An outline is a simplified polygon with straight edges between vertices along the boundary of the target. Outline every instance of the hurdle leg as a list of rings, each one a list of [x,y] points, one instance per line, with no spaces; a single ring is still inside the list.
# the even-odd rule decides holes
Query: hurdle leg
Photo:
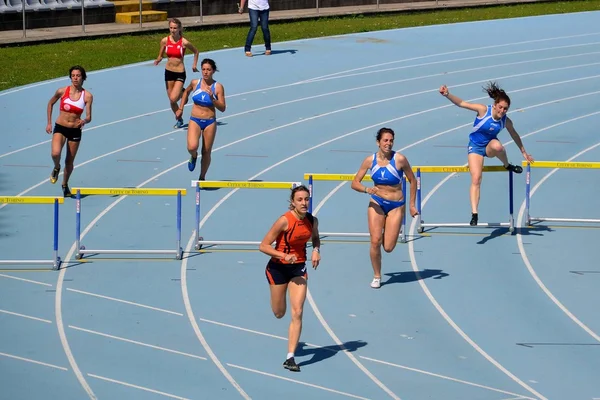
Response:
[[[83,255],[80,250],[86,249],[81,245],[80,241],[81,237],[81,194],[80,190],[77,190],[76,195],[76,248],[77,252],[75,255],[75,259],[81,259]]]
[[[60,268],[61,260],[58,254],[58,245],[59,223],[59,206],[58,199],[55,199],[54,206],[54,233],[53,252],[54,250],[53,269],[57,270]]]
[[[177,250],[176,259],[180,260],[182,257],[183,250],[181,246],[181,208],[182,210],[181,201],[182,201],[181,196],[181,191],[178,191],[177,194],[177,217],[176,215],[177,221],[176,220],[177,228]]]
[[[196,187],[196,208],[195,212],[196,216],[196,238],[195,249],[199,250],[203,247],[200,243],[200,241],[204,239],[201,237],[199,232],[200,228],[200,188],[198,184]]]
[[[526,226],[530,226],[531,224],[530,211],[530,196],[531,172],[531,168],[529,163],[527,163],[526,178],[526,211],[525,218]]]
[[[406,226],[406,219],[407,209],[409,213],[409,208],[406,200],[406,178],[403,174],[402,185],[403,197],[405,201],[404,208],[405,208],[402,219],[401,224],[400,242],[402,243],[406,243],[406,234],[405,230]]]
[[[421,172],[420,168],[417,168],[416,182],[417,184],[417,195],[416,202],[418,214],[417,219],[417,230],[418,234],[423,232],[423,228],[421,225],[423,221],[422,222],[421,216],[422,218],[421,191]]]
[[[513,179],[513,172],[509,170],[509,215],[510,213],[509,222],[509,231],[512,232],[514,231],[514,204],[513,199],[514,201]]]
[[[313,177],[314,176],[310,175],[308,180],[309,196],[309,205],[308,212],[312,214],[313,206]]]

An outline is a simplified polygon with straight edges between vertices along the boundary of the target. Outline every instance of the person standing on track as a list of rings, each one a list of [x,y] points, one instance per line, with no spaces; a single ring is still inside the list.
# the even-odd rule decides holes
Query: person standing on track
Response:
[[[268,0],[248,0],[248,9],[250,21],[250,26],[245,45],[245,55],[249,57],[253,56],[251,49],[254,38],[258,28],[259,20],[265,44],[265,55],[271,55],[271,38],[269,26],[269,14],[270,6]],[[242,15],[246,1],[247,0],[241,0],[238,11]]]
[[[472,212],[470,225],[475,227],[478,223],[478,208],[485,156],[491,158],[496,157],[502,162],[505,169],[518,174],[523,173],[523,167],[509,163],[505,148],[497,138],[502,129],[506,128],[527,162],[534,162],[533,157],[527,153],[520,137],[507,113],[511,102],[509,96],[494,82],[489,82],[483,89],[495,102],[491,105],[469,103],[450,93],[446,85],[441,86],[439,90],[440,94],[459,107],[473,111],[477,113],[474,121],[472,130],[469,136],[468,153],[468,164],[471,177],[470,198]]]
[[[61,167],[60,162],[62,150],[66,143],[66,153],[62,187],[64,197],[71,197],[68,182],[74,168],[74,161],[79,148],[82,136],[82,128],[92,120],[92,106],[93,98],[92,93],[83,88],[83,83],[87,78],[85,69],[80,65],[70,67],[69,76],[71,80],[71,85],[57,90],[48,102],[47,109],[47,120],[46,133],[53,134],[51,142],[51,154],[54,165],[50,178],[52,184],[57,182]],[[54,104],[60,100],[59,113],[52,130],[52,113]],[[85,110],[85,118],[80,118]]]
[[[320,252],[320,242],[317,218],[307,212],[310,197],[309,190],[302,184],[292,189],[290,197],[290,210],[276,220],[260,244],[259,250],[271,257],[266,267],[265,273],[270,287],[270,301],[273,314],[279,319],[285,315],[287,307],[286,302],[286,295],[289,290],[292,314],[288,334],[288,352],[283,367],[293,372],[300,372],[300,367],[295,363],[294,355],[301,335],[303,310],[307,292],[307,253],[306,248],[308,241],[312,241],[312,249],[311,262],[314,269],[318,267],[321,259]],[[275,247],[271,246],[275,241]]]

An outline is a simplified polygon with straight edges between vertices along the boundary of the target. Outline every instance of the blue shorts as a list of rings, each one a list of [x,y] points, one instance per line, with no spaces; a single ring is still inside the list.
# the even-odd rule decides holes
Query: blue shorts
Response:
[[[216,120],[215,118],[205,119],[201,119],[194,117],[190,117],[190,120],[193,121],[203,130],[207,127],[216,122]]]
[[[399,201],[393,201],[387,200],[375,195],[371,195],[371,197],[382,209],[385,215],[386,215],[391,211],[404,205],[405,204],[405,200]]]
[[[480,155],[484,157],[487,157],[486,150],[487,144],[485,145],[478,145],[474,143],[471,141],[469,141],[468,148],[468,154],[472,153]]]

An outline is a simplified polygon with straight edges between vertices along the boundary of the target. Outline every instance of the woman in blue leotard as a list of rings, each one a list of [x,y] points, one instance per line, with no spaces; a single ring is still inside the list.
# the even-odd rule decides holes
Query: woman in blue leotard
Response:
[[[439,92],[457,106],[473,111],[477,113],[469,138],[468,151],[468,163],[471,176],[470,197],[472,212],[470,225],[475,226],[478,222],[478,206],[480,198],[480,191],[484,161],[484,157],[497,157],[507,170],[521,174],[523,170],[521,166],[510,164],[504,147],[496,137],[505,126],[513,140],[520,150],[525,160],[529,162],[534,161],[531,155],[527,153],[519,135],[515,129],[511,120],[507,115],[510,105],[510,97],[495,82],[491,82],[483,88],[494,101],[493,105],[474,104],[465,101],[451,94],[445,85],[440,88]]]
[[[187,136],[187,148],[190,155],[190,159],[188,163],[188,169],[192,172],[195,168],[198,155],[198,150],[200,138],[202,138],[201,161],[201,166],[199,180],[204,180],[211,162],[211,154],[217,130],[216,109],[223,113],[226,109],[224,86],[213,79],[213,75],[217,70],[215,62],[211,59],[204,59],[201,63],[201,68],[202,78],[192,80],[184,92],[181,100],[181,104],[176,114],[177,119],[181,117],[185,105],[191,96],[193,103]]]
[[[376,153],[364,159],[351,185],[352,189],[362,193],[369,193],[371,197],[368,208],[368,222],[371,242],[370,251],[370,256],[374,277],[371,283],[371,288],[381,288],[381,246],[388,253],[393,251],[397,243],[405,210],[405,200],[402,189],[402,175],[405,174],[407,179],[410,183],[410,212],[413,217],[418,214],[415,204],[417,187],[416,180],[409,162],[404,155],[392,150],[394,142],[394,131],[389,128],[381,128],[377,133],[376,138],[379,149]],[[368,170],[374,183],[374,187],[367,187],[361,183]]]

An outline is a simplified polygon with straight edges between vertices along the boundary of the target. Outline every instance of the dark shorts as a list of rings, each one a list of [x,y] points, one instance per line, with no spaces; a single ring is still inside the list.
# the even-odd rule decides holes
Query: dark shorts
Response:
[[[65,127],[59,124],[55,123],[53,134],[59,133],[63,135],[69,142],[79,142],[81,141],[82,133],[82,129],[80,128],[71,128]]]
[[[307,280],[307,269],[305,263],[293,264],[281,264],[270,260],[266,267],[265,272],[266,277],[270,285],[288,284],[294,277],[303,277]]]
[[[165,81],[179,81],[183,83],[185,82],[186,78],[186,72],[176,72],[168,70],[165,69],[165,75],[164,73]]]

